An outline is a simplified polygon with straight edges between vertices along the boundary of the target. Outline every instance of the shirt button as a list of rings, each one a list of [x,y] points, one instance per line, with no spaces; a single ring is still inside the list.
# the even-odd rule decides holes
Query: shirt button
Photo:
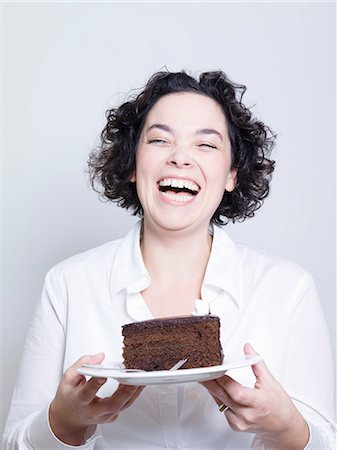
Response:
[[[192,391],[190,394],[190,398],[195,399],[197,399],[199,395],[198,394],[196,391]]]

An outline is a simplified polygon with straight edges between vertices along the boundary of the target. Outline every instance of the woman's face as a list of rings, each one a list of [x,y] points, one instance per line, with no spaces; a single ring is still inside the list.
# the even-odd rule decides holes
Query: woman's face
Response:
[[[198,227],[208,227],[211,219],[222,199],[225,190],[233,191],[236,181],[236,169],[231,168],[231,149],[225,117],[219,105],[212,99],[201,94],[185,92],[165,95],[158,100],[148,114],[141,134],[136,153],[136,169],[131,180],[136,182],[137,192],[144,211],[145,224],[171,230],[194,229]]]

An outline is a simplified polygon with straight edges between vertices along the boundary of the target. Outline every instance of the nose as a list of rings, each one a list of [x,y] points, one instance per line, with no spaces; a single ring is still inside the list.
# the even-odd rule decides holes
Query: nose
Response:
[[[173,151],[170,154],[168,158],[168,164],[172,166],[180,168],[184,168],[189,167],[193,165],[193,162],[191,157],[190,152],[187,148],[183,148],[182,146],[175,146]]]

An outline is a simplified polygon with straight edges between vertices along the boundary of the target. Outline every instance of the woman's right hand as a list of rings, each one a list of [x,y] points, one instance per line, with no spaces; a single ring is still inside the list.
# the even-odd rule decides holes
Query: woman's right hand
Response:
[[[77,369],[84,364],[100,364],[104,358],[104,353],[91,356],[83,356],[65,371],[60,383],[56,394],[50,406],[49,415],[49,419],[51,428],[56,437],[65,444],[74,445],[82,445],[83,441],[89,426],[95,426],[98,424],[112,422],[118,417],[119,413],[131,405],[139,395],[144,387],[119,385],[117,389],[110,397],[104,398],[97,397],[96,394],[100,387],[106,382],[106,378],[92,378],[86,382],[86,378],[78,373]]]

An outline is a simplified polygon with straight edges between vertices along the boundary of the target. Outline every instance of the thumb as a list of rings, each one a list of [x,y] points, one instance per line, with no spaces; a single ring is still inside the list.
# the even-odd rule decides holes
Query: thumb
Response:
[[[246,343],[244,346],[244,354],[247,356],[255,356],[259,354],[254,350],[254,349],[250,343]]]
[[[262,383],[269,379],[272,376],[264,361],[262,360],[252,365],[252,369],[254,374],[256,378],[257,383]],[[246,356],[257,356],[258,354],[254,349],[251,344],[247,343],[244,346],[244,352]]]
[[[77,372],[77,369],[83,365],[86,364],[94,365],[99,364],[103,361],[105,357],[105,353],[97,353],[99,354],[91,355],[85,355],[80,358],[71,366],[67,369],[64,375],[65,375],[67,381],[74,385],[78,384],[84,377]]]
[[[102,352],[94,355],[86,355],[81,357],[75,364],[78,366],[80,366],[84,364],[89,364],[94,365],[99,364],[104,360],[105,356],[106,355]]]

